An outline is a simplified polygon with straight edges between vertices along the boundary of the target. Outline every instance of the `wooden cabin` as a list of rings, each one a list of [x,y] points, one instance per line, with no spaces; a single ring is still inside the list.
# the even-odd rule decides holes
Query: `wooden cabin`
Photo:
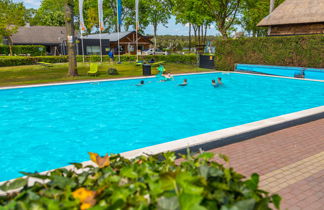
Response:
[[[281,4],[271,13],[260,22],[257,26],[262,27],[270,27],[270,36],[291,35],[297,35],[320,34],[324,34],[324,0],[286,0]]]
[[[100,36],[101,36],[101,39],[109,40],[109,50],[113,50],[113,51],[116,55],[118,51],[118,41],[119,39],[120,53],[123,54],[136,54],[136,32],[134,31],[128,31],[126,32],[120,32],[118,37],[118,33],[103,33],[100,35],[98,34],[92,34],[84,37],[84,39],[99,40]],[[138,49],[141,53],[141,51],[148,50],[153,44],[152,40],[151,42],[152,37],[150,36],[145,36],[139,33],[138,34]]]

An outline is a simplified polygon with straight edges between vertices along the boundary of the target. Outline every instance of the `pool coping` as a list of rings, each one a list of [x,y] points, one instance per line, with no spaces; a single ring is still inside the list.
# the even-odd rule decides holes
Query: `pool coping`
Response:
[[[0,90],[8,90],[12,89],[31,88],[39,87],[56,86],[64,85],[83,84],[89,83],[104,82],[115,81],[132,80],[154,78],[157,76],[155,75],[151,75],[153,76],[145,76],[131,77],[115,78],[91,80],[71,81],[65,82],[45,83],[41,84],[27,85],[18,85],[14,86],[0,87]],[[319,80],[303,78],[297,78],[281,76],[271,75],[263,75],[255,73],[244,72],[230,71],[220,71],[216,70],[214,71],[200,72],[184,73],[178,74],[174,74],[174,76],[181,76],[190,75],[205,74],[222,73],[226,73],[231,74],[229,73],[242,74],[270,77],[281,78],[298,80],[307,81],[324,82],[323,80]]]
[[[205,150],[230,144],[248,139],[278,130],[313,121],[319,119],[324,118],[324,106],[317,107],[300,111],[270,118],[245,124],[223,129],[202,134],[168,142],[121,153],[122,156],[126,158],[135,158],[142,155],[150,155],[159,154],[164,152],[171,151],[182,153],[186,151],[189,147],[193,151]],[[153,78],[156,76],[148,76],[144,77],[137,77],[113,79],[95,80],[63,83],[47,84],[22,86],[16,87],[11,87],[0,88],[0,90],[5,89],[14,89],[49,86],[90,83],[95,82],[117,81],[124,80],[131,80],[149,78]],[[279,76],[265,75],[246,73],[238,72],[216,71],[204,72],[194,73],[178,74],[176,76],[201,74],[224,73],[246,74],[260,76],[285,78],[320,82],[324,82],[320,80],[320,81],[308,79],[303,79]],[[36,182],[41,182],[43,181],[35,178],[28,178],[28,184],[32,185]],[[69,170],[73,170],[79,173],[83,170],[77,170],[72,164],[61,168],[65,168]],[[91,165],[95,166],[93,162],[89,161],[82,162],[83,166]],[[4,192],[0,190],[0,196],[15,191]],[[46,174],[56,169],[45,171],[39,173]],[[1,181],[0,184],[1,185],[8,181]],[[7,180],[10,182],[16,179]],[[27,178],[25,176],[17,178]]]

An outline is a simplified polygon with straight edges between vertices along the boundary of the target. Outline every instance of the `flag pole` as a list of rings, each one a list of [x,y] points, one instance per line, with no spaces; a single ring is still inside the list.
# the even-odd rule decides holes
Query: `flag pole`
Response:
[[[120,5],[118,0],[116,0],[117,6],[117,28],[118,44],[118,55],[119,63],[121,62],[120,55],[120,22],[119,18],[121,17],[118,17],[122,14],[119,14],[120,8],[119,9]]]
[[[102,42],[101,31],[103,26],[102,25],[102,1],[99,0],[98,3],[98,7],[99,19],[98,17],[99,21],[99,33],[100,49],[100,56],[101,64],[103,60],[102,56],[103,58],[102,53]]]
[[[83,37],[83,33],[85,30],[83,15],[83,0],[79,0],[79,11],[80,21],[80,25],[81,41],[82,53],[82,57],[83,63],[85,62],[84,53],[84,46]]]
[[[99,29],[100,31],[99,35],[100,45],[100,50],[101,64],[103,60],[102,50],[102,46],[101,33],[101,29]]]
[[[85,62],[84,49],[83,36],[82,29],[81,31],[81,42],[82,52],[83,64]]]
[[[138,36],[139,20],[138,16],[139,8],[139,0],[134,1],[137,3],[135,3],[136,5],[135,4],[136,10],[136,61],[138,61]]]

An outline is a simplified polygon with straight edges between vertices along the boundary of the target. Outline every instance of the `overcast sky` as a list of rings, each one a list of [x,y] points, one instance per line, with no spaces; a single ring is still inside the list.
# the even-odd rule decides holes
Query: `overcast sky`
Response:
[[[175,18],[173,17],[172,17],[167,25],[167,27],[165,27],[161,25],[158,28],[158,35],[188,35],[188,31],[189,27],[181,24],[176,24]],[[23,2],[26,7],[29,8],[38,8],[40,5],[41,0],[13,0],[16,2]],[[218,33],[217,32],[214,27],[213,25],[208,31],[208,35],[215,35]],[[146,34],[153,34],[153,27],[149,25],[145,31]]]

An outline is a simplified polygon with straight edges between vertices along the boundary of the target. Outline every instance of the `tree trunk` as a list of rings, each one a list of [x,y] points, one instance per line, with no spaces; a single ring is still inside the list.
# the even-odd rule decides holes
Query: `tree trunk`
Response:
[[[198,38],[198,45],[201,45],[201,42],[200,37],[201,39],[200,34],[200,26],[197,27],[198,35],[197,34]]]
[[[75,45],[76,47],[75,33],[73,19],[74,21],[74,16],[73,11],[74,5],[73,0],[67,0],[65,4],[65,19],[67,38],[68,57],[69,63],[69,67],[68,76],[78,76],[77,66],[76,55],[76,50]]]
[[[225,27],[223,26],[218,26],[219,31],[224,39],[227,39],[228,37],[227,31]]]
[[[9,35],[8,40],[9,46],[10,56],[13,56],[13,52],[12,48],[13,44],[12,37],[10,36]]]
[[[207,22],[205,25],[205,29],[204,40],[205,44],[207,40],[207,38],[206,40],[208,27]]]
[[[191,23],[189,23],[189,54],[191,51]]]
[[[197,43],[197,29],[195,25],[193,25],[194,35],[195,46]]]
[[[273,12],[272,11],[274,10],[275,3],[275,0],[270,0],[269,14]],[[269,26],[268,29],[268,35],[271,35],[271,26]]]
[[[156,39],[157,35],[157,23],[153,23],[154,37],[154,52],[156,50],[157,42],[157,37]]]

